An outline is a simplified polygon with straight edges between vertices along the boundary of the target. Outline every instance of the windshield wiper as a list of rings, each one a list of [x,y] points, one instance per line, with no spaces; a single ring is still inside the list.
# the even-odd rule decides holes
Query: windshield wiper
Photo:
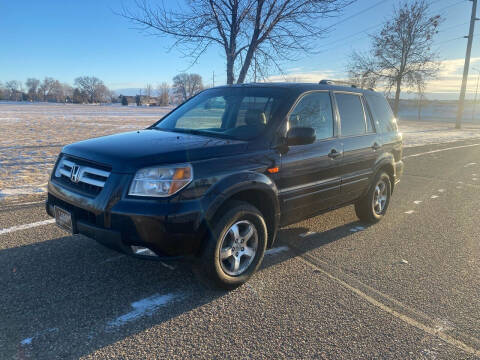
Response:
[[[207,131],[191,129],[176,128],[172,129],[166,128],[162,128],[154,127],[153,129],[166,131],[182,133],[195,135],[208,136],[219,138],[236,139],[232,136],[228,135],[211,131]]]

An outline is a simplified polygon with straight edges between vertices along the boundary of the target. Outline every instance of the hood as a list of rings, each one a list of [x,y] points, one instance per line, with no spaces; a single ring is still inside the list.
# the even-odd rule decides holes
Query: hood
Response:
[[[118,134],[85,140],[63,147],[62,153],[111,166],[113,172],[133,172],[140,168],[157,165],[172,163],[184,163],[211,158],[228,156],[244,152],[247,146],[247,142],[227,139],[222,139],[211,137],[149,129]]]

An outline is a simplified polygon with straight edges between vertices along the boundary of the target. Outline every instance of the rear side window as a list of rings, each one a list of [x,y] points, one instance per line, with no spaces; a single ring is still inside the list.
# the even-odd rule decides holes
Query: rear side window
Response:
[[[390,106],[387,101],[383,96],[377,95],[367,95],[366,99],[373,116],[375,122],[375,126],[378,132],[384,133],[389,132],[393,132],[397,131],[397,126],[395,118]]]
[[[302,98],[291,113],[289,120],[289,128],[300,127],[310,127],[316,130],[316,139],[320,140],[330,138],[334,136],[333,117],[330,94],[327,92],[315,92],[307,95]]]
[[[375,132],[375,129],[373,125],[373,121],[370,112],[368,109],[367,104],[364,102],[366,101],[364,98],[363,103],[366,117],[367,133],[370,133]]]
[[[337,103],[341,124],[341,132],[342,136],[347,136],[362,135],[366,133],[366,128],[363,107],[360,96],[351,94],[336,93],[335,96]]]

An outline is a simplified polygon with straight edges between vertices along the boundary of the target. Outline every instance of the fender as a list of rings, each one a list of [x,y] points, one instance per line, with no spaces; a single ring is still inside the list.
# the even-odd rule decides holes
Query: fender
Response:
[[[395,159],[392,153],[383,153],[376,161],[374,165],[373,171],[373,175],[371,176],[375,176],[381,168],[386,167],[390,168],[392,172],[394,179],[396,178]],[[395,186],[394,181],[393,181],[391,185],[392,189],[392,194]]]
[[[276,184],[266,175],[261,173],[250,171],[244,171],[238,173],[232,174],[222,179],[211,187],[202,199],[202,206],[204,210],[204,215],[201,221],[200,227],[203,231],[213,219],[216,213],[230,198],[239,193],[246,190],[251,190],[260,191],[267,196],[272,206],[272,222],[269,233],[268,246],[272,245],[276,235],[280,219],[280,204],[278,198],[278,190]]]
[[[274,182],[269,177],[264,174],[251,171],[247,171],[239,173],[233,174],[226,177],[211,187],[205,196],[203,201],[205,206],[205,218],[210,221],[218,209],[223,205],[225,201],[241,191],[248,190],[259,190],[268,195],[273,205],[274,214],[280,214],[280,206],[278,198],[278,190]]]

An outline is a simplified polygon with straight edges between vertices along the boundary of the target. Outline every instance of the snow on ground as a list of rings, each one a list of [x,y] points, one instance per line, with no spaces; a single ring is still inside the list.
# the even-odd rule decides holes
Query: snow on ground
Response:
[[[405,147],[421,146],[422,145],[453,142],[457,141],[480,138],[480,124],[475,124],[467,123],[463,124],[462,129],[457,130],[454,123],[436,122],[422,122],[402,120],[398,122],[399,131],[402,133]]]
[[[59,104],[0,103],[0,199],[36,194],[45,192],[48,178],[57,156],[63,146],[76,141],[121,132],[131,131],[144,128],[160,118],[172,108],[157,107],[134,107],[87,105]]]
[[[0,201],[28,195],[45,193],[49,175],[58,154],[64,145],[84,139],[144,128],[157,120],[172,108],[109,105],[105,106],[94,105],[7,103],[0,103]],[[399,129],[403,133],[405,146],[416,146],[426,144],[447,142],[475,138],[480,138],[480,124],[466,124],[462,130],[455,130],[453,124],[444,122],[429,122],[399,121]]]

